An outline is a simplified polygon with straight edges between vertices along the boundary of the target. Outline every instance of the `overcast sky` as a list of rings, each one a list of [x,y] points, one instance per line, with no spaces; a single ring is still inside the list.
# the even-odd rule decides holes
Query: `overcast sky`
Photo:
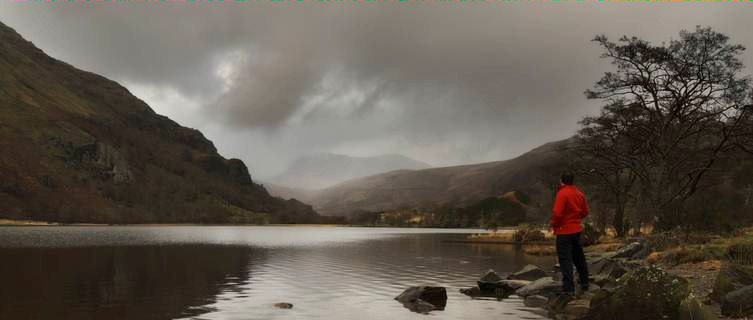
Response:
[[[243,158],[256,178],[265,179],[277,173],[300,154],[331,152],[360,156],[398,153],[438,166],[508,159],[548,141],[565,138],[576,132],[578,119],[597,112],[600,103],[586,100],[582,93],[612,66],[598,58],[601,51],[591,40],[598,33],[615,39],[623,35],[637,35],[659,43],[677,36],[678,31],[704,24],[730,35],[734,41],[753,48],[753,21],[748,3],[669,2],[568,2],[304,3],[283,2],[143,3],[81,3],[77,2],[31,3],[1,1],[0,19],[54,57],[120,82],[162,114],[205,133],[225,156]],[[753,66],[753,53],[745,52],[746,65]]]

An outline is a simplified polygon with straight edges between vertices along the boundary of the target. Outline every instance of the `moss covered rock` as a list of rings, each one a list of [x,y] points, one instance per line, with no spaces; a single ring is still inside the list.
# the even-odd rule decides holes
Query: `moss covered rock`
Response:
[[[749,285],[753,285],[753,268],[750,267],[732,263],[724,263],[721,269],[715,280],[714,288],[711,294],[711,298],[721,303],[725,295],[731,292],[742,288]]]
[[[679,319],[680,304],[687,298],[690,292],[690,284],[686,279],[670,274],[655,266],[647,266],[629,272],[617,281],[618,285],[612,292],[601,290],[595,292],[591,302],[591,308],[586,318],[591,319],[630,320]]]

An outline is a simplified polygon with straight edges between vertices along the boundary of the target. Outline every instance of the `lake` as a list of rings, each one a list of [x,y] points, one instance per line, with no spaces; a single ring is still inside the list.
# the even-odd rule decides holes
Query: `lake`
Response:
[[[490,268],[503,273],[514,272],[529,262],[547,268],[553,266],[555,258],[527,256],[516,245],[452,243],[444,240],[461,239],[480,230],[329,227],[226,226],[51,226],[39,227],[0,227],[0,319],[360,319],[469,319],[542,319],[522,305],[521,299],[489,300],[473,300],[457,291],[470,286]],[[447,309],[424,315],[410,312],[393,298],[412,285],[436,285],[448,287]],[[289,302],[295,305],[292,309],[276,309],[274,303]]]

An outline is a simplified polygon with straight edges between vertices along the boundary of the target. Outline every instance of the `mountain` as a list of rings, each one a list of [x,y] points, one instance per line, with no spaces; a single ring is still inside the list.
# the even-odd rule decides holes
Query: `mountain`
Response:
[[[432,167],[427,164],[401,155],[393,154],[368,157],[355,157],[338,154],[325,153],[300,157],[296,160],[281,174],[269,180],[270,183],[283,187],[298,189],[306,189],[313,190],[327,188],[348,180],[401,169],[423,169]]]
[[[294,200],[288,201],[273,197],[260,185],[255,183],[241,160],[224,158],[218,154],[214,145],[197,130],[186,128],[157,113],[119,84],[96,74],[84,71],[50,57],[4,24],[0,25],[0,150],[0,218],[47,220],[65,222],[127,223],[164,222],[195,222],[206,223],[313,222],[320,218],[311,207]]]
[[[360,210],[375,211],[405,208],[429,208],[441,206],[462,206],[494,196],[501,196],[510,191],[520,191],[541,202],[551,197],[552,188],[541,181],[556,179],[565,162],[559,150],[571,140],[562,140],[545,144],[513,159],[486,163],[419,170],[399,170],[351,180],[320,191],[313,195],[309,195],[307,199],[320,213],[331,215],[349,215]]]

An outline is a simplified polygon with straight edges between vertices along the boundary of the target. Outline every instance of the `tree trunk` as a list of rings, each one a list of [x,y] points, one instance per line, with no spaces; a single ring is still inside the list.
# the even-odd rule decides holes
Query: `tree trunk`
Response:
[[[624,220],[624,206],[618,204],[616,210],[615,208],[615,212],[612,225],[615,230],[616,234],[616,237],[620,238],[624,237],[625,233]]]

